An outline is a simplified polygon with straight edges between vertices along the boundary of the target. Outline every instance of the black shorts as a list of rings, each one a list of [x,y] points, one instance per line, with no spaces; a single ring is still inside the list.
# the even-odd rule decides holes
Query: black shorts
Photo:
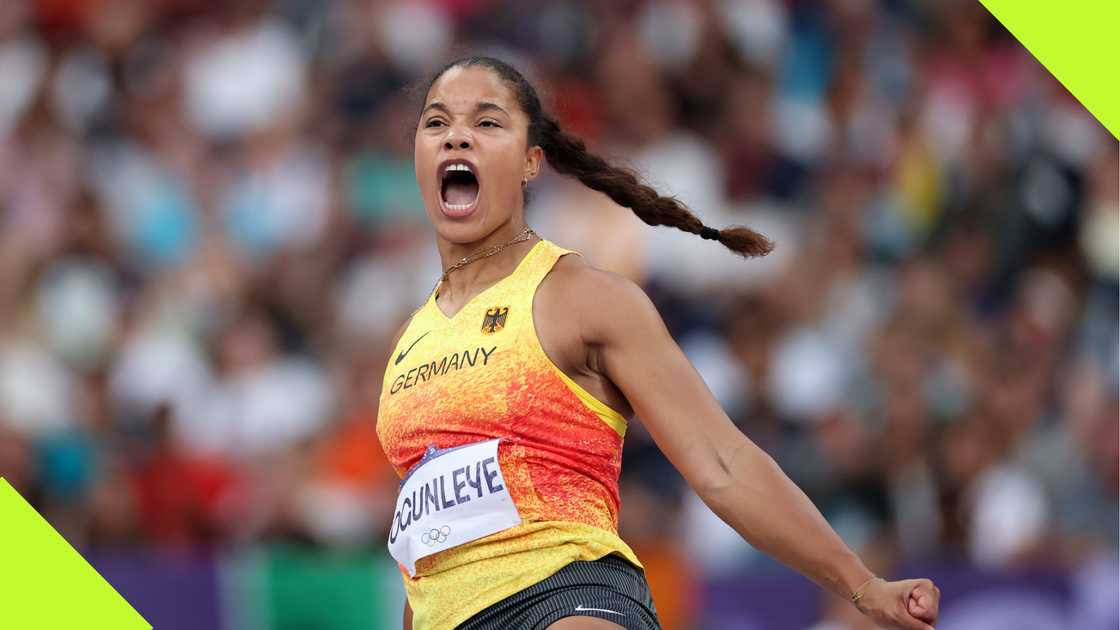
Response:
[[[544,630],[550,624],[568,616],[590,616],[606,619],[631,630],[660,630],[660,625],[646,579],[642,571],[621,557],[609,555],[594,561],[577,561],[570,563],[551,576],[483,610],[458,626],[458,630]]]

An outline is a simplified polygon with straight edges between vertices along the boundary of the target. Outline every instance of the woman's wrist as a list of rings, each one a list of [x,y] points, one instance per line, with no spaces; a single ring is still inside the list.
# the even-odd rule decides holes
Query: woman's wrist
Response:
[[[867,589],[875,582],[883,580],[883,578],[876,576],[874,576],[855,588],[854,591],[849,598],[850,602],[862,613],[865,609],[860,605],[860,601]]]
[[[866,584],[877,576],[874,572],[867,568],[856,554],[848,550],[838,560],[834,566],[834,586],[833,590],[837,595],[850,601],[860,587],[866,588]]]

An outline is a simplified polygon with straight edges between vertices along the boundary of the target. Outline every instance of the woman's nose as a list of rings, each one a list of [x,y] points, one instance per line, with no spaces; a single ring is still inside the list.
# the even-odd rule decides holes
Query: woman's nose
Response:
[[[471,147],[471,140],[468,134],[458,130],[453,129],[449,131],[444,143],[444,147],[449,150],[457,148],[462,149],[467,149]]]

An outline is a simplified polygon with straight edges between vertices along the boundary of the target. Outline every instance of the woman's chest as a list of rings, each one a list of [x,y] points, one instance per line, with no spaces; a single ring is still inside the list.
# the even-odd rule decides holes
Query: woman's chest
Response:
[[[519,418],[534,414],[542,402],[539,379],[543,367],[522,335],[513,330],[501,331],[509,334],[453,335],[421,330],[414,333],[415,343],[402,338],[402,349],[390,362],[379,400],[377,433],[389,461],[401,473],[413,465],[430,445],[441,449],[493,438],[508,438],[516,433]]]

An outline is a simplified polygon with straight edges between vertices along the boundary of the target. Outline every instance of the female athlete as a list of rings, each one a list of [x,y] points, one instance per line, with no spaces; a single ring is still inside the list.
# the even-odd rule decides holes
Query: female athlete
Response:
[[[620,276],[591,267],[578,255],[534,234],[523,221],[525,189],[545,163],[634,211],[647,224],[674,227],[719,242],[744,256],[764,255],[772,247],[764,237],[744,227],[710,229],[676,200],[659,195],[632,175],[592,154],[544,111],[532,86],[513,67],[493,58],[471,57],[452,62],[430,81],[415,133],[415,171],[445,271],[424,304],[413,312],[394,340],[380,398],[377,429],[381,445],[402,479],[389,537],[389,549],[400,566],[407,595],[403,626],[425,630],[529,628],[559,630],[651,629],[660,627],[641,563],[617,533],[619,472],[626,419],[636,412],[666,456],[709,507],[753,545],[853,603],[882,627],[930,630],[937,619],[940,591],[929,579],[887,581],[874,575],[841,540],[805,495],[785,475],[776,462],[735,427],[667,331],[657,311],[640,287]]]

